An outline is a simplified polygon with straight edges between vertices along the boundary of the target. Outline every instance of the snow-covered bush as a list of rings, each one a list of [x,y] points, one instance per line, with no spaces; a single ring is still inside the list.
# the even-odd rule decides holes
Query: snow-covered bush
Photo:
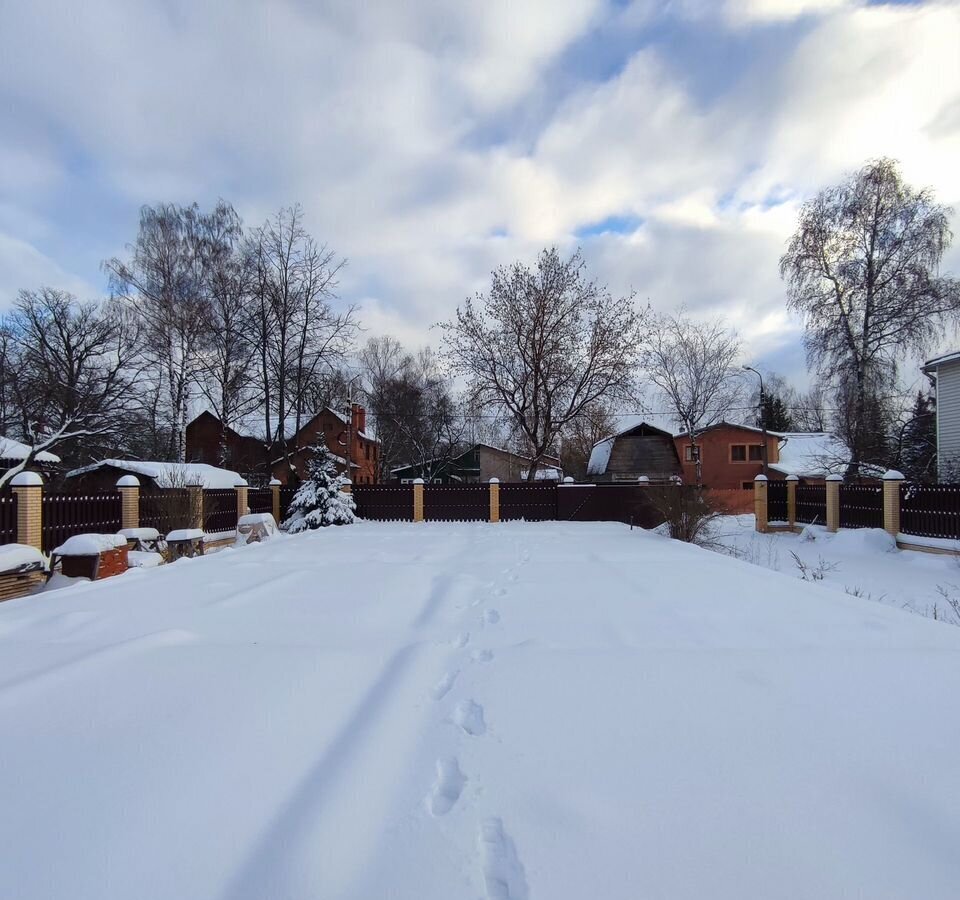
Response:
[[[352,524],[355,520],[355,502],[351,494],[342,492],[341,487],[350,482],[346,476],[337,474],[332,455],[324,444],[312,447],[312,457],[307,465],[306,477],[295,494],[282,527],[291,534],[326,526]]]
[[[711,525],[719,516],[705,492],[696,486],[672,485],[652,486],[647,489],[646,497],[651,506],[664,521],[667,532],[671,538],[700,545],[711,544]]]

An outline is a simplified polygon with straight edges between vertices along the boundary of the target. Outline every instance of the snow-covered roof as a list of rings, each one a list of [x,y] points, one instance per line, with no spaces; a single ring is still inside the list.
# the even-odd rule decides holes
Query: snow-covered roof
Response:
[[[69,471],[65,477],[74,477],[106,467],[112,467],[150,478],[160,487],[177,487],[187,485],[198,485],[208,489],[222,489],[234,487],[241,479],[239,473],[202,463],[178,463],[174,462],[108,459]]]
[[[350,422],[349,414],[325,406],[320,410],[302,413],[299,418],[299,430],[297,426],[297,416],[295,412],[288,412],[286,416],[283,431],[285,440],[292,440],[300,430],[318,416],[325,412],[329,412],[342,423],[347,426]],[[251,437],[264,441],[264,415],[262,409],[247,414],[239,419],[231,426],[232,430],[244,437]],[[271,428],[275,433],[279,423],[275,415],[271,415]],[[361,432],[361,436],[373,440],[369,435]]]
[[[0,436],[0,458],[5,459],[13,459],[22,460],[26,458],[30,450],[30,446],[14,439],[3,436]],[[61,461],[60,457],[48,451],[41,451],[36,454],[34,458],[37,462],[58,463]]]
[[[935,371],[939,366],[960,361],[960,351],[956,351],[928,360],[921,368],[923,372]]]
[[[720,428],[730,428],[747,431],[758,434],[763,434],[763,429],[759,427],[738,423],[733,423],[722,420],[697,431],[698,435]],[[766,435],[781,438],[785,436],[785,433],[766,429]],[[688,433],[684,430],[675,433],[674,437],[680,437],[684,436]]]
[[[587,475],[601,475],[605,473],[607,468],[612,450],[616,439],[620,435],[612,435],[596,443],[593,447],[587,465]]]
[[[831,433],[819,433],[785,433],[780,435],[779,462],[769,463],[769,468],[782,474],[810,478],[822,478],[832,474],[844,475],[851,455],[841,439]]]

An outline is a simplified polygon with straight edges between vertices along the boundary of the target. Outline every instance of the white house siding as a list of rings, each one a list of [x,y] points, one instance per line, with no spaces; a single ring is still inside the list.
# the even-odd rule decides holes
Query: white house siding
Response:
[[[937,366],[937,425],[938,469],[940,480],[960,480],[960,359]]]

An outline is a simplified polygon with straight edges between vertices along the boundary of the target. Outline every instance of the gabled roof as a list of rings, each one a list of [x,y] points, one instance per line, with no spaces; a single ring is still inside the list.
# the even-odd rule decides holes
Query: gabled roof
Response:
[[[152,461],[107,459],[66,472],[66,478],[76,477],[103,468],[113,468],[150,478],[160,487],[187,485],[199,485],[209,489],[220,489],[231,488],[244,479],[236,471],[223,469],[202,463],[183,463],[163,461]]]
[[[747,431],[756,434],[763,434],[763,429],[759,427],[737,423],[732,423],[722,420],[721,421],[697,430],[696,435],[700,435],[721,428],[727,428]],[[767,429],[766,435],[776,437],[782,437],[784,433]],[[686,430],[675,433],[675,437],[682,437],[687,435]]]

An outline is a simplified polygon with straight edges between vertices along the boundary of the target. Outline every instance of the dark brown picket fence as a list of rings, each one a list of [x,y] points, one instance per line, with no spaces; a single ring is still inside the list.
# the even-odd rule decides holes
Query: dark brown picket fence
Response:
[[[800,523],[809,523],[826,524],[826,485],[808,485],[798,484],[796,490],[796,521]]]
[[[903,533],[927,537],[960,540],[960,484],[921,485],[913,484],[903,484],[901,488],[900,528]]]
[[[247,495],[247,504],[251,513],[272,513],[273,509],[273,490],[269,488],[262,488],[260,489],[249,489]]]
[[[841,484],[839,488],[839,523],[841,528],[883,528],[883,488],[879,485],[857,484]]]
[[[12,493],[0,495],[0,544],[15,543],[17,539],[17,495]]]
[[[237,492],[232,488],[226,489],[203,489],[203,530],[208,533],[215,533],[231,531],[236,529],[238,517]]]
[[[192,519],[190,491],[184,488],[175,488],[149,493],[140,493],[139,521],[141,526],[155,528],[162,536],[173,530],[188,527]]]
[[[474,484],[464,485],[427,485],[424,489],[424,520],[429,521],[488,521],[490,513],[490,491],[488,485]]]
[[[353,490],[357,515],[364,519],[384,521],[412,521],[414,510],[414,493],[412,485],[354,485]]]
[[[552,484],[505,483],[500,485],[500,520],[505,521],[513,520],[540,521],[556,519],[556,498],[557,486]]]
[[[773,480],[768,482],[767,493],[767,517],[770,522],[788,522],[787,482],[783,480]]]
[[[119,491],[78,494],[43,494],[41,502],[42,528],[41,533],[43,551],[48,553],[74,535],[86,533],[116,533],[122,526],[122,501]]]

